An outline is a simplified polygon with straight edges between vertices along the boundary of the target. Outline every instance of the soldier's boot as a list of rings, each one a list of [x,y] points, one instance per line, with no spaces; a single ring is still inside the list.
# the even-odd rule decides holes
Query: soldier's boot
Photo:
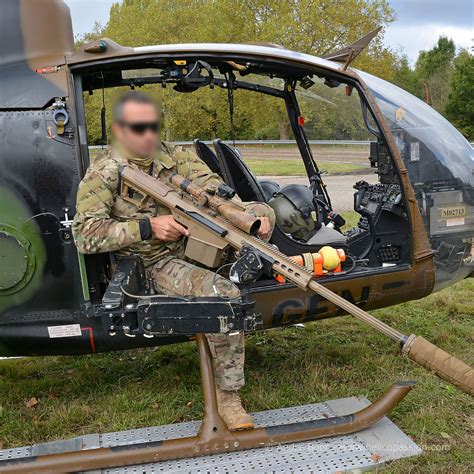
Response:
[[[242,405],[241,400],[237,392],[238,391],[228,391],[222,390],[216,387],[216,391],[218,408],[219,413],[230,430],[240,430],[251,429],[255,426],[252,418],[245,410]]]

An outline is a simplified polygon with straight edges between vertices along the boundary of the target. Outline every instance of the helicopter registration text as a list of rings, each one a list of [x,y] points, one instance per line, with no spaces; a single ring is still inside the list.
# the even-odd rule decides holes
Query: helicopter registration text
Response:
[[[466,207],[464,206],[449,206],[451,207],[440,208],[441,217],[444,218],[448,218],[465,216],[466,214]]]

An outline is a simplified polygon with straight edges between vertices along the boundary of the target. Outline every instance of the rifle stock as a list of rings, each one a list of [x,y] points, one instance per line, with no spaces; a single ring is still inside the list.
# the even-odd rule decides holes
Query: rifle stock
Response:
[[[400,344],[402,349],[410,338],[396,330],[317,282],[312,273],[270,245],[249,234],[257,230],[260,224],[259,220],[248,215],[244,217],[245,212],[240,204],[210,194],[182,176],[168,172],[166,176],[171,181],[170,185],[156,179],[141,171],[125,166],[121,172],[121,182],[122,194],[127,195],[129,187],[138,191],[146,198],[148,196],[169,209],[175,219],[188,228],[190,235],[187,246],[187,256],[210,267],[216,267],[219,263],[225,248],[229,246],[240,252],[244,246],[253,247],[270,261],[273,272],[284,277],[303,290],[311,290]],[[474,394],[474,370],[451,355],[449,360],[457,366],[463,364],[463,372],[446,368],[435,372],[442,378],[456,385],[465,392]],[[437,366],[433,355],[424,350],[424,356],[410,357],[414,361],[425,367],[431,368]]]

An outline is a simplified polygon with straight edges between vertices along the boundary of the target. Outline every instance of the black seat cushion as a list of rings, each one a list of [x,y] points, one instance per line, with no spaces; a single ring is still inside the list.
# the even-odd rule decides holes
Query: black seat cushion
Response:
[[[226,183],[235,190],[242,201],[258,201],[265,202],[265,195],[262,188],[240,156],[237,150],[224,143],[219,139],[215,139],[214,145],[222,170],[223,168]]]
[[[193,142],[195,150],[198,156],[209,168],[213,173],[217,173],[225,181],[222,170],[220,165],[219,160],[215,154],[210,147],[200,140],[196,138]]]

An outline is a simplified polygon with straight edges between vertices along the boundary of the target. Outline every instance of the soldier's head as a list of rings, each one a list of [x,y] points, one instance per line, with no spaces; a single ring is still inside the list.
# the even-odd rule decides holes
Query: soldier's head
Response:
[[[141,157],[145,157],[154,152],[157,147],[159,140],[159,124],[160,112],[157,104],[148,94],[138,91],[129,91],[122,95],[116,102],[113,109],[113,118],[112,131],[116,140],[125,148],[134,155]]]

